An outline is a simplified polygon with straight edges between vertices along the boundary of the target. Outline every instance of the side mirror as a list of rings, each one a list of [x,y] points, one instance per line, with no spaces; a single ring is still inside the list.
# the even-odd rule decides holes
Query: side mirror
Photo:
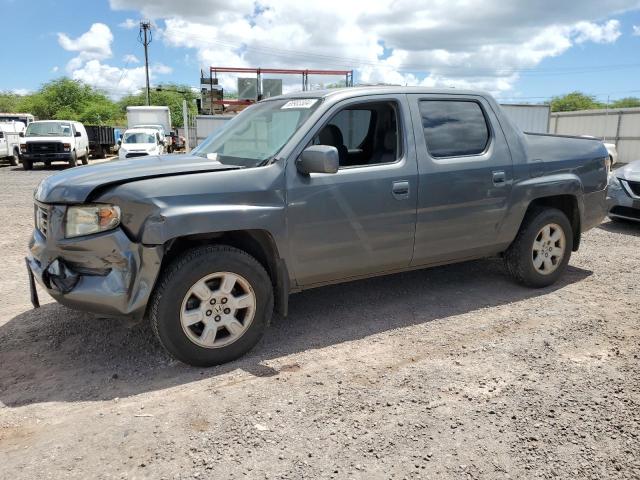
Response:
[[[25,137],[25,136],[24,132],[20,132],[19,135],[19,137]]]
[[[312,145],[304,150],[296,162],[296,166],[299,172],[306,175],[313,173],[337,173],[339,166],[339,155],[336,147],[324,145]]]
[[[81,132],[77,131],[75,133],[75,137],[81,137]]]
[[[117,144],[120,146],[122,143],[122,139],[118,139]]]

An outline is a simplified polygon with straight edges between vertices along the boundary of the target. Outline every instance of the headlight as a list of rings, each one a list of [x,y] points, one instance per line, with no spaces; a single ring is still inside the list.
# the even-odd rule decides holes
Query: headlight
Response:
[[[27,145],[25,144],[20,144],[20,149],[22,153],[26,152],[27,150]]]
[[[96,205],[73,206],[68,208],[66,213],[65,230],[65,238],[71,238],[111,230],[119,225],[121,212],[119,206],[107,205]]]
[[[63,151],[65,152],[69,152],[71,149],[71,144],[67,143],[63,143]]]

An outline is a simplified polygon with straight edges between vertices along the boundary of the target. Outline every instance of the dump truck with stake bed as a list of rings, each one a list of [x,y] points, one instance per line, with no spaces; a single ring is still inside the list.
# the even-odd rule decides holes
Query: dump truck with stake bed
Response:
[[[35,191],[35,227],[29,243],[27,262],[35,302],[34,279],[61,304],[102,315],[147,318],[161,343],[173,356],[191,365],[208,366],[232,360],[256,345],[275,310],[285,316],[290,293],[340,282],[498,255],[504,258],[507,272],[519,283],[535,288],[551,285],[564,273],[572,252],[578,249],[582,233],[599,224],[606,214],[607,150],[599,140],[523,133],[513,125],[490,95],[481,92],[398,87],[367,87],[291,94],[263,100],[245,110],[187,155],[150,156],[65,171],[44,179]]]

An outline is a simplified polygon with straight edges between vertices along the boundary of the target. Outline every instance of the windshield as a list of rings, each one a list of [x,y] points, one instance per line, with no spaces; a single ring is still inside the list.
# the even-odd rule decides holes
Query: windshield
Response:
[[[144,144],[155,143],[155,138],[153,134],[146,133],[140,132],[132,132],[130,133],[125,133],[123,137],[122,143],[129,144]]]
[[[72,134],[71,124],[64,122],[45,122],[41,123],[35,122],[28,125],[25,135],[26,137],[47,136],[55,136],[70,137]]]
[[[224,164],[248,167],[266,165],[282,148],[319,105],[320,99],[284,99],[258,103],[248,108],[236,117],[227,122],[191,152],[195,155],[212,159]]]

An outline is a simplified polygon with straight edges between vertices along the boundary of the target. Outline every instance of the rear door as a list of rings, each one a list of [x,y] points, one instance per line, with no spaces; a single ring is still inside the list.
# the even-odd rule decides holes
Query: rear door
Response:
[[[464,259],[498,252],[505,246],[497,245],[498,231],[507,211],[513,178],[513,170],[510,152],[504,135],[490,103],[484,97],[471,95],[428,95],[412,94],[410,98],[418,162],[419,179],[418,208],[414,256],[411,265],[419,265]]]
[[[404,95],[376,95],[345,100],[332,107],[309,133],[296,156],[309,144],[322,144],[334,146],[339,150],[341,167],[337,173],[303,175],[298,172],[294,161],[289,161],[287,167],[287,213],[292,267],[299,285],[312,285],[408,267],[412,257],[416,216],[417,188],[417,167],[409,108]]]

